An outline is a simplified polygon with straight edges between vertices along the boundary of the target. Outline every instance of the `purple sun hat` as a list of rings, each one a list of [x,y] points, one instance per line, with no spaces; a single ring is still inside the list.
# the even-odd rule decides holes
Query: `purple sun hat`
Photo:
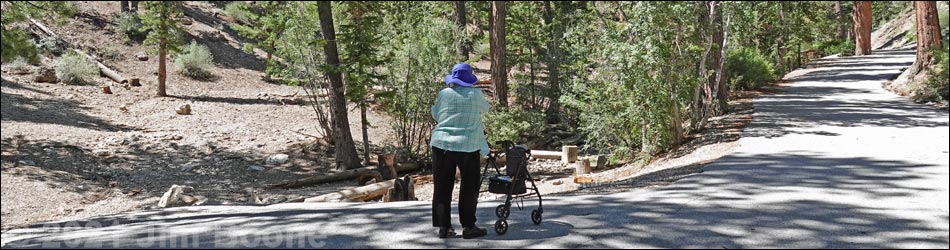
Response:
[[[445,84],[454,84],[465,87],[470,87],[474,85],[478,80],[476,76],[473,73],[472,67],[469,64],[461,63],[454,66],[452,70],[452,74],[445,76]]]

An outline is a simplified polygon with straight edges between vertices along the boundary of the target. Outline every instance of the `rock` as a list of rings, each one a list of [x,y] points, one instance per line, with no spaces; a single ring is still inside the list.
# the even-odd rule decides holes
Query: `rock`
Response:
[[[601,168],[602,169],[606,167],[608,163],[608,158],[604,155],[598,155],[596,159],[597,168]]]
[[[164,208],[182,206],[194,204],[198,200],[188,194],[194,194],[194,188],[187,186],[173,185],[168,191],[164,193],[159,202],[157,207]]]
[[[141,84],[141,80],[138,78],[130,78],[129,80],[129,84],[128,86],[134,87],[138,87],[142,86]]]
[[[563,181],[562,180],[558,180],[554,182],[551,184],[556,186],[558,185],[562,185],[563,183]]]
[[[189,18],[184,18],[180,20],[183,25],[192,25],[193,23],[193,21]]]
[[[106,86],[102,87],[102,93],[105,94],[113,94],[113,92],[111,90],[110,86]]]
[[[147,61],[149,58],[145,51],[141,52],[139,52],[135,54],[135,57],[140,61]]]
[[[188,163],[180,166],[180,169],[185,172],[189,172],[193,170],[193,169],[201,164],[198,163]]]
[[[285,163],[289,160],[289,156],[285,154],[276,154],[270,156],[265,160],[265,164],[268,165],[280,165]]]
[[[57,82],[57,78],[55,74],[55,70],[51,68],[41,68],[38,70],[38,74],[34,77],[33,81],[39,83],[53,83]]]
[[[173,140],[177,141],[178,140],[182,140],[183,138],[183,136],[175,134],[176,135],[172,135],[168,137],[169,140]]]
[[[262,171],[266,169],[262,166],[252,165],[253,166],[249,166],[248,169],[250,171]]]
[[[189,104],[183,104],[185,105],[181,105],[176,111],[177,114],[180,115],[190,115],[193,113]]]
[[[128,110],[128,105],[124,105],[126,104],[122,105],[119,108],[120,111],[124,112],[128,112],[129,108]]]
[[[198,199],[192,196],[188,195],[182,195],[180,200],[186,204],[190,204],[188,205],[195,204],[198,200]]]
[[[21,165],[28,166],[34,166],[36,165],[34,161],[26,160],[22,160],[17,162]]]
[[[100,150],[95,150],[94,149],[93,154],[99,157],[107,157],[111,155],[112,153],[111,151],[103,149],[98,149]]]

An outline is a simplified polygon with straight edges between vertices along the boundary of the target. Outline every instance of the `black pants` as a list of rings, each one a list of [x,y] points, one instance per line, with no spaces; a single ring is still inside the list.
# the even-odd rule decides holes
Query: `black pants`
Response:
[[[476,210],[480,186],[481,174],[479,164],[480,156],[479,152],[462,152],[446,151],[432,146],[433,162],[434,190],[432,207],[433,211],[432,216],[434,227],[451,227],[451,203],[455,184],[456,166],[461,172],[461,183],[458,208],[460,219],[460,224],[464,227],[474,227],[476,222]]]

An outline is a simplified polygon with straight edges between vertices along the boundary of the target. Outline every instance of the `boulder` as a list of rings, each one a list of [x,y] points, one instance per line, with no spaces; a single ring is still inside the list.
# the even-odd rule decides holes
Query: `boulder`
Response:
[[[135,57],[140,61],[148,61],[149,57],[148,56],[145,52],[139,52],[135,54]]]
[[[164,193],[159,202],[157,207],[165,208],[183,206],[191,205],[198,201],[193,195],[194,193],[194,188],[187,186],[173,185],[168,191]]]
[[[177,114],[180,115],[190,115],[193,113],[189,104],[183,104],[185,105],[181,105],[176,111]]]
[[[270,156],[265,160],[265,164],[268,165],[280,165],[285,163],[289,161],[289,156],[285,154],[276,154]]]
[[[38,74],[34,77],[33,81],[39,83],[53,83],[57,82],[57,78],[55,72],[55,70],[51,68],[41,68],[38,70]]]

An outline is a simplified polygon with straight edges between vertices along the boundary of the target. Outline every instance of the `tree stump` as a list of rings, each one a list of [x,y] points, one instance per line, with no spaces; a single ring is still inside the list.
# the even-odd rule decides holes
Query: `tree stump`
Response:
[[[379,166],[379,171],[384,175],[382,176],[385,180],[389,180],[398,178],[397,172],[395,168],[395,154],[377,154]]]
[[[590,163],[588,159],[584,158],[579,160],[575,162],[575,175],[579,176],[580,175],[590,174],[591,172],[591,167]]]
[[[567,163],[573,163],[577,161],[578,159],[578,147],[576,146],[563,146],[562,149],[562,154],[561,158],[562,162]]]

